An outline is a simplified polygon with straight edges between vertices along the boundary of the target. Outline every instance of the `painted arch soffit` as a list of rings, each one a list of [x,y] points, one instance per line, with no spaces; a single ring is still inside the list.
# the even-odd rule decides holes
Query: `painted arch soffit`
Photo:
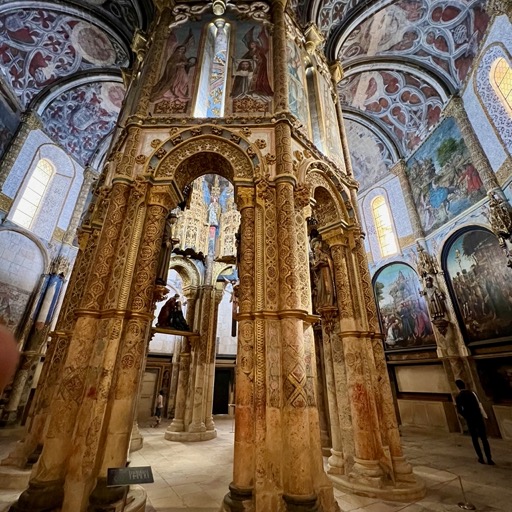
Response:
[[[389,70],[380,70],[361,73],[349,76],[341,81],[338,86],[339,97],[343,107],[364,113],[368,116],[381,122],[393,136],[403,154],[408,154],[416,148],[438,122],[445,103],[439,93],[431,84],[420,78],[409,73]]]
[[[359,183],[359,192],[369,189],[381,180],[388,175],[389,170],[396,160],[391,153],[388,146],[384,143],[381,137],[373,131],[359,122],[355,119],[344,119],[354,177]]]
[[[176,270],[182,279],[184,289],[189,286],[196,287],[201,285],[202,283],[201,275],[197,267],[188,259],[181,256],[172,255],[170,263],[169,269]]]
[[[103,23],[73,8],[66,7],[66,12],[59,12],[60,5],[50,4],[41,4],[36,8],[28,3],[26,8],[17,3],[15,8],[10,4],[0,6],[0,72],[5,78],[22,106],[26,108],[38,93],[56,81],[80,71],[102,68],[117,68],[128,65],[129,57],[123,42]]]
[[[61,90],[47,105],[41,115],[42,121],[46,131],[51,138],[83,165],[89,164],[101,141],[110,134],[114,127],[124,98],[125,91],[122,82],[112,81],[97,81],[80,84],[74,87]]]

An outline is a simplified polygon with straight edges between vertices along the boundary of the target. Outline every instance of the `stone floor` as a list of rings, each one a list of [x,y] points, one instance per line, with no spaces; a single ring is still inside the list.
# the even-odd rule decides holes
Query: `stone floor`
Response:
[[[336,490],[335,494],[342,510],[346,512],[441,512],[460,511],[458,503],[466,501],[472,503],[479,512],[512,512],[512,444],[503,440],[491,439],[491,445],[496,466],[481,465],[477,463],[469,437],[457,434],[430,434],[419,430],[403,429],[403,443],[408,460],[414,465],[415,471],[425,482],[428,490],[425,498],[419,502],[406,504],[379,500],[349,495]],[[148,495],[147,512],[219,512],[219,506],[231,480],[233,453],[233,424],[231,419],[226,417],[215,417],[218,435],[216,439],[199,443],[180,443],[165,441],[164,436],[166,422],[157,428],[140,428],[145,440],[143,449],[131,455],[131,466],[152,466],[155,482],[145,485]],[[20,436],[20,431],[0,431],[0,456],[4,455],[13,443],[12,439]],[[0,512],[7,510],[7,504],[13,502],[18,492],[0,490]],[[464,488],[466,499],[462,496],[461,481]]]

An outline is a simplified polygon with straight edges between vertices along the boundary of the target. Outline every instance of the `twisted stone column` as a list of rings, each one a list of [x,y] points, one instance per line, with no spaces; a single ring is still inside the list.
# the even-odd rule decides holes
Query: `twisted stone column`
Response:
[[[450,101],[443,112],[443,116],[448,117],[453,117],[456,121],[465,143],[468,148],[474,165],[477,170],[488,193],[494,191],[499,192],[500,197],[504,198],[503,192],[499,184],[496,176],[485,153],[482,148],[465,110],[462,98],[458,96],[454,96]]]

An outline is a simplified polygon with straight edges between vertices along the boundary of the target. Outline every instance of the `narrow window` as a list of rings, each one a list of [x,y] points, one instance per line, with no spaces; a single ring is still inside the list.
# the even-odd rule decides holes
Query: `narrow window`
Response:
[[[204,53],[203,69],[199,84],[199,88],[196,105],[194,113],[195,117],[206,117],[211,118],[222,117],[224,113],[225,95],[227,75],[226,71],[227,63],[227,54],[229,39],[230,25],[224,22],[224,20],[218,19],[208,27],[208,31]]]
[[[14,213],[12,217],[13,222],[29,230],[40,207],[41,202],[55,169],[51,162],[45,159],[40,159],[35,168],[31,176]]]
[[[491,73],[490,80],[500,99],[508,109],[510,114],[512,111],[512,69],[509,63],[502,56],[496,60],[491,68]]]
[[[382,257],[386,257],[397,252],[397,247],[392,225],[390,213],[389,209],[383,196],[377,196],[372,203],[372,210],[379,244]]]

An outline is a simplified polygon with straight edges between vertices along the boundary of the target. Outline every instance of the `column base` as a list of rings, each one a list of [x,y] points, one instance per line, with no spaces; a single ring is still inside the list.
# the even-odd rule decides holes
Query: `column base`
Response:
[[[137,422],[134,422],[132,430],[129,451],[131,453],[139,450],[143,447],[143,443],[144,439],[139,429],[138,424]]]
[[[217,430],[210,431],[196,432],[175,432],[167,430],[165,433],[165,439],[170,441],[185,442],[194,442],[205,441],[213,439],[217,437]]]
[[[238,487],[231,483],[229,486],[230,491],[224,498],[221,508],[221,512],[254,512],[253,493],[253,488],[251,487],[246,488]]]
[[[184,430],[184,422],[182,419],[178,419],[174,418],[168,428],[167,431],[172,432],[183,432]]]
[[[405,482],[397,481],[395,485],[384,485],[378,488],[372,486],[367,483],[355,480],[343,475],[334,475],[330,474],[329,477],[333,483],[334,487],[342,491],[366,497],[392,501],[411,502],[415,501],[424,497],[426,492],[425,484],[413,475],[414,482]]]
[[[319,512],[318,500],[316,495],[307,496],[289,495],[283,494],[283,499],[286,505],[286,512]]]
[[[344,462],[343,453],[335,450],[331,448],[330,453],[328,460],[328,474],[337,474],[339,475],[344,474]]]
[[[21,490],[27,488],[29,482],[31,471],[30,469],[26,470],[20,469],[15,467],[5,466],[0,466],[0,490]]]
[[[9,512],[48,512],[56,509],[60,509],[63,501],[64,496],[63,481],[41,482],[31,481],[28,488],[20,495],[17,501],[9,508]]]

